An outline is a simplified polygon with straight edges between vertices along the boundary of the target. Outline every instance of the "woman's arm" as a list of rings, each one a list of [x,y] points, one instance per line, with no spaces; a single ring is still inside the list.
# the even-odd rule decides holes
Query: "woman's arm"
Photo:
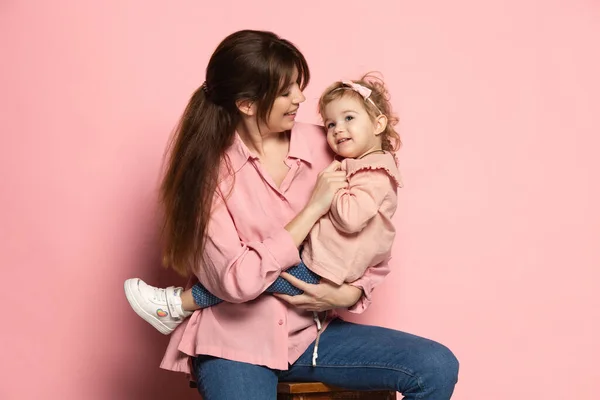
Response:
[[[279,228],[271,232],[268,237],[261,241],[245,241],[241,240],[231,216],[225,204],[221,202],[218,206],[214,207],[209,222],[202,261],[193,272],[208,291],[227,302],[240,303],[252,300],[259,296],[279,275],[284,270],[300,262],[297,247],[291,234],[283,228]]]
[[[307,206],[284,228],[273,231],[265,240],[245,242],[240,239],[232,218],[225,203],[217,200],[212,212],[208,227],[204,252],[204,261],[194,272],[198,279],[211,293],[227,302],[236,303],[246,302],[254,299],[264,292],[267,287],[275,281],[282,271],[300,262],[298,248],[301,244],[316,221],[328,210],[335,192],[347,184],[345,173],[338,170],[340,163],[335,161],[320,174]]]

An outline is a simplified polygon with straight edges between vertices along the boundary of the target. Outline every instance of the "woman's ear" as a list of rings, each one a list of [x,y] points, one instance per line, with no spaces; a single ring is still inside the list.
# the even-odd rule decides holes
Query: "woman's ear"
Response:
[[[254,102],[250,100],[238,100],[237,102],[236,100],[236,105],[239,111],[243,114],[247,116],[254,116],[256,113],[256,107]]]
[[[375,123],[374,121],[375,127],[375,136],[379,135],[383,132],[384,132],[386,128],[388,123],[388,119],[387,118],[384,114],[380,114],[379,116],[375,118]]]

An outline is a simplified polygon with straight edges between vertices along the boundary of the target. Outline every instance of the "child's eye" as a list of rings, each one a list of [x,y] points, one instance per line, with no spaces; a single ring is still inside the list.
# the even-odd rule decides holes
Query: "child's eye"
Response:
[[[346,116],[345,119],[346,121],[350,121],[354,119],[354,117],[350,115]]]
[[[330,129],[334,127],[336,125],[333,123],[328,123],[327,125],[327,129]]]

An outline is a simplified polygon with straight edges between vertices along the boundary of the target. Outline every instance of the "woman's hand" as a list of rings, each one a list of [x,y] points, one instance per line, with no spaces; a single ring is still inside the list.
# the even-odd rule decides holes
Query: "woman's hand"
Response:
[[[291,296],[283,294],[273,294],[277,297],[300,309],[320,312],[338,308],[347,308],[352,306],[359,300],[362,295],[362,290],[356,287],[346,284],[339,286],[323,278],[319,284],[309,284],[287,273],[283,272],[280,276],[290,282],[291,284],[304,292],[303,294],[295,296]]]
[[[308,204],[311,207],[321,216],[329,211],[334,196],[338,190],[348,186],[348,182],[346,176],[346,172],[340,170],[341,164],[339,161],[333,161],[330,165],[323,170],[319,175]]]

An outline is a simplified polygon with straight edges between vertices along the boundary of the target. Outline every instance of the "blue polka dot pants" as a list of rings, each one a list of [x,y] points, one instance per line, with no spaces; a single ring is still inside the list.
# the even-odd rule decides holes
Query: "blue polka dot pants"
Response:
[[[192,293],[195,303],[201,308],[209,307],[217,304],[223,301],[211,293],[200,283],[196,283],[192,288]],[[286,272],[303,281],[312,284],[318,284],[321,278],[316,274],[308,269],[302,261],[301,263],[286,270]],[[280,293],[295,296],[303,293],[303,291],[293,286],[286,280],[280,277],[278,277],[275,282],[266,289],[266,292],[273,293]]]

